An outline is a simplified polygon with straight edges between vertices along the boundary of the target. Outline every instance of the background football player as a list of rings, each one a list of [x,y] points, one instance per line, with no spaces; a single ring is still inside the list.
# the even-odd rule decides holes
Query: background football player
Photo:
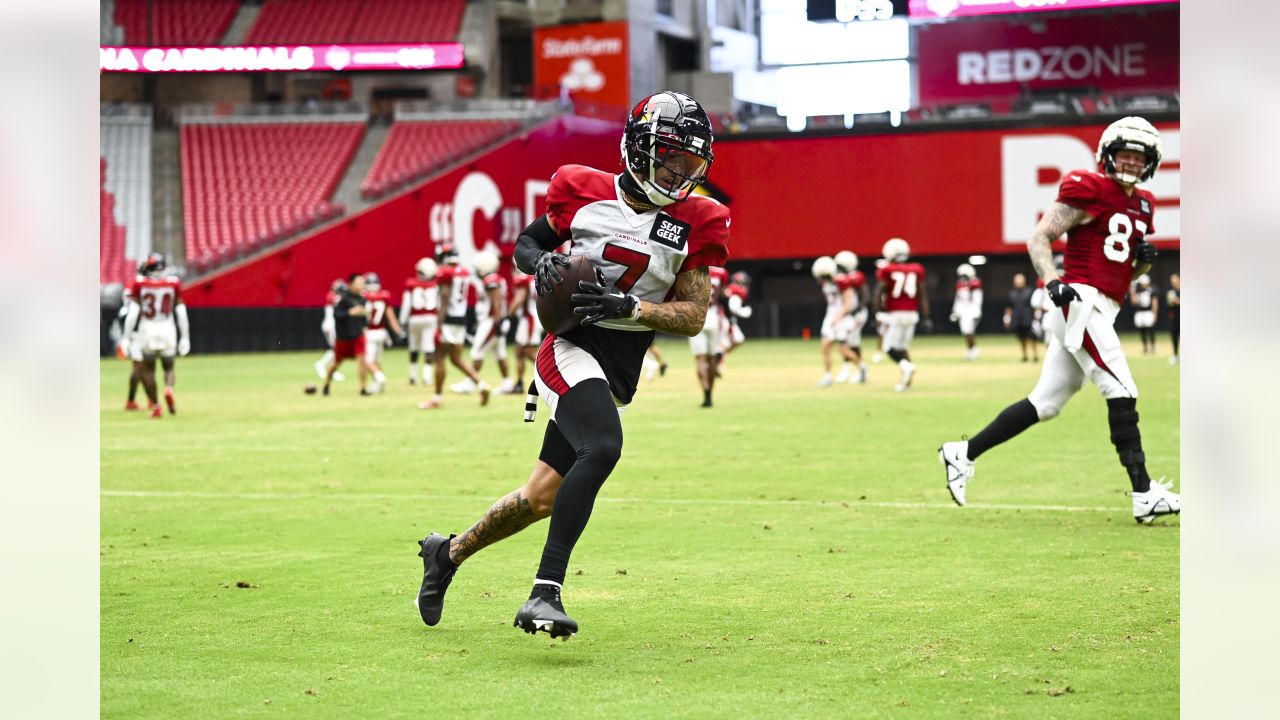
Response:
[[[477,551],[549,515],[550,525],[530,597],[517,613],[514,624],[527,632],[548,631],[553,637],[574,635],[579,626],[564,611],[560,595],[571,553],[590,516],[595,497],[620,458],[623,439],[619,408],[632,402],[645,353],[657,331],[691,337],[702,330],[711,299],[709,267],[723,267],[727,259],[729,211],[719,202],[691,192],[706,176],[713,158],[711,126],[705,112],[692,98],[676,92],[662,92],[641,100],[631,112],[622,139],[624,170],[619,176],[574,164],[560,167],[547,188],[547,212],[520,234],[514,257],[522,271],[535,275],[539,294],[551,293],[569,260],[553,251],[570,239],[572,255],[587,256],[606,284],[582,281],[572,297],[581,326],[545,339],[538,355],[535,385],[552,414],[538,459],[526,484],[496,502],[472,527],[454,538],[433,533],[419,543],[425,569],[418,597],[419,614],[427,625],[439,622],[444,594],[458,566]]]
[[[164,256],[153,252],[143,264],[141,277],[134,279],[129,290],[130,301],[125,324],[127,339],[126,343],[131,349],[133,360],[141,364],[141,381],[147,395],[152,417],[161,418],[155,374],[155,360],[160,359],[164,372],[164,398],[170,414],[176,414],[176,400],[174,390],[176,380],[175,355],[187,355],[190,351],[190,336],[187,310],[182,300],[180,282],[176,276],[165,274],[166,265]]]
[[[1154,354],[1156,350],[1156,338],[1155,325],[1159,310],[1158,288],[1153,286],[1149,275],[1145,273],[1138,277],[1135,283],[1131,286],[1129,298],[1134,310],[1133,320],[1135,326],[1138,330],[1142,341],[1143,354]]]
[[[512,389],[513,393],[523,392],[526,386],[524,382],[526,362],[535,362],[538,347],[542,339],[542,328],[537,314],[536,297],[533,287],[534,277],[513,266],[512,271],[512,293],[510,303],[510,322],[514,324],[512,337],[516,350],[516,379]]]
[[[722,267],[710,267],[709,274],[713,299],[706,314],[704,324],[700,332],[689,338],[690,353],[694,356],[696,373],[704,398],[700,407],[707,408],[712,407],[712,394],[715,380],[718,374],[716,355],[720,350],[722,325],[723,318],[720,305],[715,299],[719,297],[728,273]]]
[[[356,359],[363,393],[367,375],[365,348],[366,301],[363,294],[365,287],[365,276],[361,273],[352,273],[345,283],[335,289],[336,300],[332,307],[335,321],[335,338],[333,348],[334,353],[333,360],[326,370],[323,388],[323,395],[330,396],[332,380],[338,376],[338,369],[346,359]]]
[[[811,274],[818,283],[826,301],[826,309],[821,327],[821,353],[824,373],[817,384],[822,387],[830,386],[833,381],[832,375],[831,348],[837,346],[847,365],[851,367],[856,357],[847,345],[847,339],[853,323],[851,313],[856,301],[852,284],[839,270],[837,263],[831,256],[821,256],[814,261],[811,267]]]
[[[334,361],[334,344],[336,340],[336,323],[334,313],[334,307],[338,300],[340,290],[346,286],[342,278],[333,280],[325,297],[324,315],[321,325],[322,334],[326,341],[328,348],[322,357],[313,366],[319,378],[323,381],[328,375],[328,369]],[[341,372],[334,372],[333,379],[341,382],[346,379]]]
[[[460,264],[458,255],[452,245],[447,243],[440,246],[437,253],[437,277],[444,306],[444,315],[440,327],[441,355],[435,364],[434,393],[431,400],[417,404],[419,409],[433,409],[441,407],[446,374],[445,357],[468,378],[479,392],[481,406],[487,405],[491,390],[488,384],[480,378],[469,360],[463,353],[463,348],[466,343],[466,317],[469,291],[472,285],[472,270]]]
[[[126,283],[122,291],[122,304],[112,325],[111,333],[116,343],[116,353],[118,358],[129,360],[131,364],[131,370],[128,382],[128,390],[125,411],[132,411],[140,409],[135,399],[142,380],[142,362],[133,360],[134,354],[133,349],[134,335],[128,331],[128,316],[131,306],[133,287],[144,278],[149,260],[145,259],[139,263],[133,282]]]
[[[655,375],[665,376],[666,371],[669,366],[655,340],[647,350],[645,357],[642,363],[648,379],[652,380]]]
[[[894,389],[900,393],[910,389],[916,368],[910,359],[909,350],[918,322],[927,332],[931,327],[924,266],[910,261],[910,248],[908,242],[900,238],[891,238],[882,246],[882,255],[886,263],[877,269],[877,279],[879,284],[878,309],[886,313],[886,328],[883,338],[884,351],[900,367],[901,379]]]
[[[1137,390],[1113,324],[1132,279],[1146,272],[1157,255],[1155,246],[1143,239],[1153,230],[1154,196],[1136,185],[1153,178],[1161,159],[1161,141],[1157,129],[1141,117],[1125,117],[1111,124],[1101,136],[1096,153],[1098,172],[1082,170],[1068,173],[1060,184],[1058,196],[1040,220],[1028,241],[1029,256],[1057,310],[1045,315],[1045,331],[1050,339],[1039,381],[1029,396],[1004,409],[993,421],[971,439],[944,443],[938,451],[946,470],[947,485],[956,504],[965,505],[967,482],[973,477],[974,463],[982,453],[1012,438],[1038,422],[1055,418],[1088,378],[1106,398],[1110,439],[1131,482],[1133,516],[1140,522],[1149,522],[1156,516],[1180,512],[1180,497],[1148,476],[1138,425]],[[1058,275],[1050,245],[1065,232],[1068,238],[1062,275]]]
[[[393,343],[393,337],[388,331],[395,333],[395,337],[404,337],[405,333],[390,305],[391,293],[381,287],[380,278],[376,273],[371,272],[366,274],[363,294],[366,302],[365,353],[365,361],[361,375],[361,395],[371,395],[383,392],[386,382],[386,377],[381,365],[381,359],[384,347],[390,347]],[[372,376],[372,386],[367,390],[364,370]]]
[[[492,351],[496,357],[502,381],[498,389],[498,393],[511,394],[515,388],[515,383],[511,380],[507,357],[507,338],[502,329],[503,320],[507,315],[507,282],[498,272],[499,259],[492,251],[478,251],[473,259],[473,266],[476,271],[476,300],[475,304],[476,326],[470,352],[472,366],[477,373],[482,369],[486,353]]]
[[[738,271],[731,274],[729,283],[724,289],[721,295],[724,299],[722,310],[728,321],[727,331],[722,335],[721,342],[722,354],[727,355],[745,342],[745,335],[739,326],[739,319],[749,319],[753,313],[752,308],[746,304],[749,298],[750,277],[745,271]]]
[[[849,361],[847,352],[844,366],[836,378],[837,383],[852,382],[854,363],[856,363],[858,372],[858,383],[865,384],[867,377],[867,368],[862,356],[861,346],[863,330],[869,315],[870,291],[865,275],[857,269],[859,259],[853,251],[845,250],[837,253],[834,258],[839,272],[853,291],[854,304],[849,317],[847,337],[844,342],[853,357],[853,362]]]
[[[966,344],[966,360],[973,361],[978,358],[979,353],[976,343],[976,330],[982,314],[983,298],[982,281],[976,277],[976,269],[970,263],[963,263],[957,267],[957,279],[950,320],[958,324]]]
[[[420,378],[425,385],[427,378],[419,363],[420,357],[430,367],[435,361],[435,338],[438,325],[439,287],[435,279],[437,272],[437,264],[432,258],[423,257],[415,265],[415,275],[405,280],[400,307],[400,324],[407,333],[409,368],[409,385],[415,385]]]

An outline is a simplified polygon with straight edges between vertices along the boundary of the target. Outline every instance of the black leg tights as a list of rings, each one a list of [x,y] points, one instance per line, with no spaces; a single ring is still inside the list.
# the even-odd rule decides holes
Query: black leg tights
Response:
[[[590,517],[595,498],[620,457],[623,439],[619,415],[606,382],[597,378],[581,382],[560,397],[554,423],[560,434],[575,453],[573,464],[564,475],[554,501],[548,533],[536,579],[563,584],[570,556]]]

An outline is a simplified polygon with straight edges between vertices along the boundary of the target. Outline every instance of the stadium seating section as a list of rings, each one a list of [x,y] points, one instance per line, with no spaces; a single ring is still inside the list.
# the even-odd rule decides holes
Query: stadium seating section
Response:
[[[343,208],[328,202],[363,137],[364,123],[331,122],[327,123],[187,124],[181,130],[182,174],[187,265],[195,274],[252,252],[292,234],[342,215]]]
[[[380,196],[421,178],[469,154],[494,143],[518,130],[521,123],[513,120],[473,120],[469,121],[403,121],[395,123],[361,186],[362,195],[367,198]]]
[[[118,282],[130,276],[128,266],[152,250],[152,207],[151,126],[150,119],[103,117],[100,124],[101,174],[101,254],[100,270],[102,282]]]
[[[167,45],[184,46],[219,45],[239,9],[239,0],[129,0],[114,0],[114,23],[124,30],[124,45],[151,46]]]
[[[456,40],[465,8],[465,0],[266,0],[258,17],[247,36],[246,44],[304,44],[334,42],[363,43],[447,41]]]
[[[130,268],[131,264],[125,255],[126,229],[115,220],[115,197],[106,189],[107,163],[106,159],[100,159],[101,188],[100,193],[100,283],[125,283],[131,275]]]

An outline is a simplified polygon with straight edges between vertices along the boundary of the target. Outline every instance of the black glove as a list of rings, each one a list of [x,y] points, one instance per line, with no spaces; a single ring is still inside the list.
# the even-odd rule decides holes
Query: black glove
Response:
[[[1142,241],[1137,246],[1135,250],[1135,258],[1138,265],[1148,265],[1153,263],[1158,255],[1158,251],[1155,245],[1146,241]]]
[[[933,330],[933,323],[931,319],[925,316],[920,322],[922,329],[925,334],[932,334]]]
[[[556,266],[566,267],[570,265],[568,257],[554,252],[545,252],[538,256],[534,269],[536,293],[543,296],[552,293],[553,285],[563,282],[563,276],[556,270]]]
[[[1046,283],[1046,288],[1051,300],[1056,307],[1062,307],[1073,301],[1081,300],[1081,298],[1078,292],[1074,290],[1071,286],[1063,284],[1060,280],[1056,279]]]
[[[631,318],[639,302],[637,298],[614,288],[580,280],[578,288],[584,292],[571,294],[571,300],[575,304],[574,313],[582,318],[581,325],[590,325],[604,319]]]

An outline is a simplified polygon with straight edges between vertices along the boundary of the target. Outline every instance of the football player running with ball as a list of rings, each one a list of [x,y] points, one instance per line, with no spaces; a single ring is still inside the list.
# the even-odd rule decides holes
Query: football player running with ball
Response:
[[[536,390],[551,412],[541,451],[527,482],[496,502],[472,527],[455,537],[433,533],[419,543],[425,570],[417,602],[424,623],[435,626],[441,617],[443,597],[459,566],[476,552],[549,516],[548,533],[529,599],[516,613],[514,625],[530,633],[546,631],[553,637],[571,637],[579,628],[561,604],[561,591],[571,553],[589,518],[596,495],[620,458],[623,441],[619,410],[632,402],[644,357],[656,330],[690,337],[702,331],[711,296],[708,268],[725,266],[729,231],[729,209],[710,198],[692,194],[712,166],[712,131],[706,112],[693,98],[666,90],[641,100],[627,118],[622,145],[623,173],[616,175],[575,164],[560,167],[547,187],[547,213],[521,232],[515,252],[516,265],[535,277],[536,292],[546,296],[559,281],[569,259],[553,251],[568,240],[571,255],[585,255],[604,278],[604,286],[582,281],[572,299],[582,324],[560,335],[547,334],[536,361]]]
[[[1157,516],[1180,513],[1180,498],[1165,485],[1151,480],[1146,469],[1136,407],[1138,392],[1113,325],[1132,279],[1146,272],[1158,253],[1143,237],[1152,231],[1153,195],[1135,186],[1153,178],[1161,159],[1161,141],[1157,129],[1141,117],[1126,117],[1111,124],[1103,133],[1096,152],[1100,172],[1078,170],[1064,176],[1056,201],[1047,209],[1028,241],[1029,255],[1056,309],[1044,317],[1044,329],[1049,341],[1039,381],[1028,397],[1004,409],[989,425],[971,439],[944,443],[940,449],[949,491],[957,504],[965,505],[967,483],[974,475],[974,463],[982,453],[1008,440],[1037,423],[1054,418],[1088,378],[1106,398],[1111,440],[1131,481],[1133,517],[1142,524]],[[1067,232],[1064,268],[1061,276],[1055,266],[1050,243]]]

